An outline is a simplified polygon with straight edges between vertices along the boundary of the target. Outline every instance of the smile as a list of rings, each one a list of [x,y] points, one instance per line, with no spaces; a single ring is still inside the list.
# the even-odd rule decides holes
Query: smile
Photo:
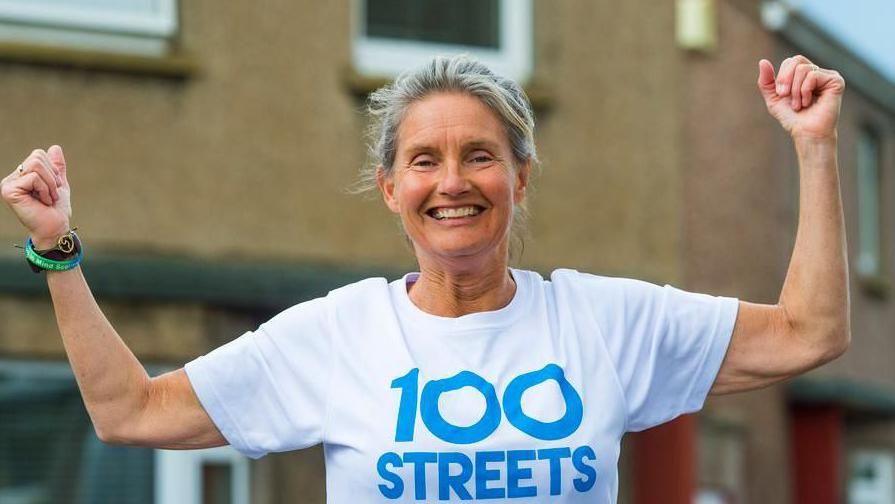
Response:
[[[484,210],[482,207],[472,205],[469,206],[449,208],[445,207],[438,207],[428,210],[426,213],[437,220],[456,219],[475,216],[479,214]]]

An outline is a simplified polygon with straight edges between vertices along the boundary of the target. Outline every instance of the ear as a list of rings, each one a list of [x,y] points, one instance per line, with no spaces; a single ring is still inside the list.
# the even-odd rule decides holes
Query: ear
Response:
[[[531,167],[531,161],[527,161],[524,163],[519,165],[515,173],[514,203],[519,204],[524,200],[528,183]]]
[[[387,174],[385,169],[381,165],[376,168],[376,182],[386,204],[391,211],[395,213],[399,213],[399,208],[397,200],[394,196],[395,184],[393,175]]]

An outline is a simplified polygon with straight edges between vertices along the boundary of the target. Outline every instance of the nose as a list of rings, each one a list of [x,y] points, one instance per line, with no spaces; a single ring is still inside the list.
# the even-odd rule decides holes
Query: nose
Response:
[[[440,171],[440,179],[438,185],[438,190],[440,194],[452,196],[462,195],[470,189],[470,183],[463,168],[461,163],[454,161],[449,161],[445,163]]]

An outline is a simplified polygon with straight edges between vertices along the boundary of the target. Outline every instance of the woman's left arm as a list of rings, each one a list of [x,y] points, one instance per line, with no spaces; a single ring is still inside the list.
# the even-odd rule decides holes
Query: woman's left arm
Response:
[[[792,136],[799,162],[799,218],[794,249],[778,303],[774,306],[741,301],[729,348],[711,390],[712,394],[724,394],[760,388],[805,372],[843,355],[850,343],[850,308],[846,240],[838,173],[836,125],[845,84],[843,79],[836,71],[821,69],[801,55],[785,59],[775,79],[773,65],[765,59],[760,62],[758,85],[769,111]]]

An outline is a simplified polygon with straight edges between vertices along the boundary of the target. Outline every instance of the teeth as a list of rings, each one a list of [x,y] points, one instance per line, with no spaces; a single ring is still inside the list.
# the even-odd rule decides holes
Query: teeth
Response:
[[[438,208],[433,211],[433,215],[436,219],[457,218],[476,215],[480,212],[478,208],[473,206],[468,207],[454,208]]]

